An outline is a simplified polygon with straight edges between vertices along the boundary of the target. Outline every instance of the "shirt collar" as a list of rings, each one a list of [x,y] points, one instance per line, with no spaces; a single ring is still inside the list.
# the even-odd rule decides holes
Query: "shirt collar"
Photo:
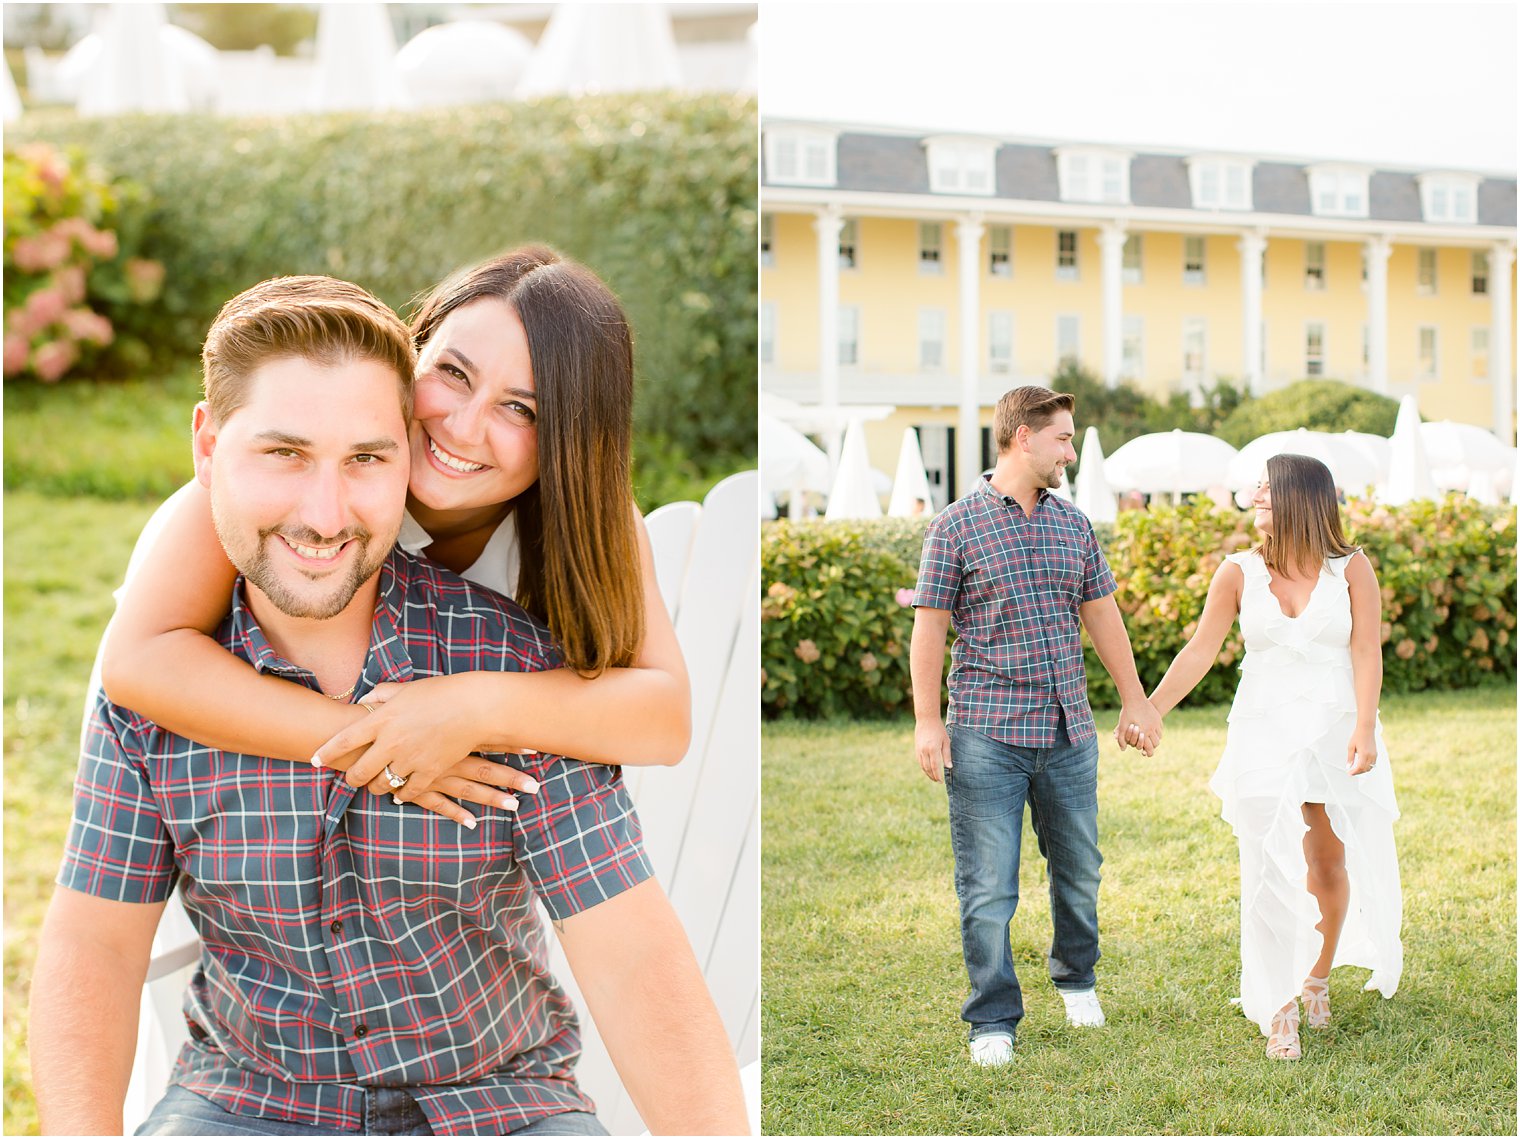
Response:
[[[1012,506],[1019,505],[1014,497],[1002,494],[993,487],[990,474],[982,474],[979,479],[978,490],[989,498],[1000,502],[1004,506]],[[1048,488],[1041,487],[1037,489],[1036,510],[1052,494]]]

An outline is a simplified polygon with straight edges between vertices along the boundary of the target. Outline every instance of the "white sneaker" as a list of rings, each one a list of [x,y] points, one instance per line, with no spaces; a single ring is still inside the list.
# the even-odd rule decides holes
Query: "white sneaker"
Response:
[[[1091,989],[1076,991],[1058,989],[1065,1004],[1068,1024],[1079,1027],[1101,1027],[1105,1025],[1105,1017],[1095,990]]]
[[[1012,1060],[1013,1037],[1006,1033],[990,1033],[974,1038],[970,1043],[970,1053],[972,1062],[980,1066],[1000,1066],[1008,1063]]]

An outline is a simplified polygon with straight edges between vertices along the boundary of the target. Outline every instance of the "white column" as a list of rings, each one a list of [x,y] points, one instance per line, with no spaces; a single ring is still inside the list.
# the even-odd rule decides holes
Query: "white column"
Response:
[[[1489,287],[1492,304],[1489,353],[1489,371],[1494,387],[1493,405],[1495,422],[1494,433],[1512,447],[1515,442],[1513,427],[1516,391],[1510,345],[1512,332],[1511,319],[1513,302],[1510,275],[1516,255],[1516,246],[1509,242],[1498,242],[1489,252]]]
[[[1098,235],[1101,257],[1101,266],[1103,361],[1103,376],[1106,386],[1111,389],[1118,385],[1122,366],[1122,253],[1127,234],[1124,226],[1118,223],[1107,223],[1100,228]]]
[[[831,411],[839,404],[839,350],[838,346],[839,268],[838,240],[844,223],[838,208],[830,206],[820,212],[814,224],[818,237],[819,299],[819,403]],[[827,436],[827,448],[832,468],[837,462],[840,442],[836,433],[831,429]]]
[[[972,214],[956,224],[959,264],[960,396],[957,426],[956,466],[958,487],[950,489],[957,498],[971,488],[981,471],[980,420],[980,371],[979,334],[981,319],[979,299],[980,244],[984,231],[981,214]]]
[[[1368,273],[1367,292],[1369,385],[1372,390],[1387,395],[1389,386],[1387,355],[1388,330],[1387,307],[1387,266],[1391,251],[1391,239],[1386,235],[1378,235],[1368,239],[1365,246]]]
[[[1237,247],[1241,255],[1242,280],[1243,358],[1242,374],[1251,395],[1262,395],[1264,378],[1262,374],[1262,299],[1263,261],[1266,245],[1265,231],[1255,230],[1243,233]]]

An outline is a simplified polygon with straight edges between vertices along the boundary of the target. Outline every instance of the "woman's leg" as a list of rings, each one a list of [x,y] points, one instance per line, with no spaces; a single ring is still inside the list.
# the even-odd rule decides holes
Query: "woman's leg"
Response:
[[[1344,846],[1333,830],[1324,805],[1317,803],[1305,803],[1301,808],[1309,830],[1304,839],[1304,851],[1308,869],[1307,887],[1318,903],[1322,919],[1316,928],[1323,937],[1321,954],[1311,971],[1312,976],[1323,978],[1328,976],[1332,964],[1349,903],[1349,883],[1346,872]]]

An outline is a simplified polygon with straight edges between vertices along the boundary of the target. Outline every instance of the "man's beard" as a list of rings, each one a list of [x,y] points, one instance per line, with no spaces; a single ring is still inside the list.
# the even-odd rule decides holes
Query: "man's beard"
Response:
[[[1058,464],[1053,466],[1051,470],[1045,477],[1046,486],[1050,489],[1056,489],[1061,486],[1064,470],[1064,465]]]
[[[369,531],[357,528],[329,539],[313,531],[279,527],[261,530],[253,551],[242,550],[218,524],[217,531],[230,560],[249,583],[260,590],[276,608],[289,617],[319,620],[332,619],[346,608],[363,584],[379,570],[389,552],[388,546],[371,553],[372,536]],[[325,583],[326,595],[314,595],[296,591],[277,573],[269,545],[282,537],[308,546],[329,546],[352,540],[357,547],[346,576]],[[299,573],[306,574],[298,567],[292,567]]]

